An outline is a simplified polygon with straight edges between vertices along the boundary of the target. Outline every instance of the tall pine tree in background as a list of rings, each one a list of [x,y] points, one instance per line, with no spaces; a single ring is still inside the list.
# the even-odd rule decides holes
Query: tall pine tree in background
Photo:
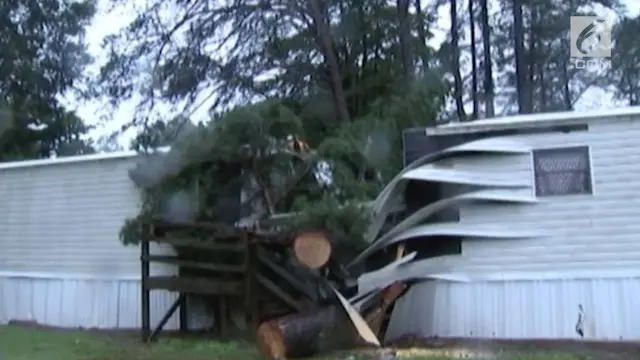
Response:
[[[94,150],[84,136],[89,129],[77,115],[63,106],[59,99],[75,87],[91,57],[87,55],[83,41],[84,28],[88,25],[95,12],[94,1],[40,0],[17,0],[0,3],[0,161],[87,153]]]
[[[471,26],[480,27],[481,37],[475,32],[474,42],[464,35],[468,41],[458,42],[458,54],[462,57],[461,76],[465,81],[461,95],[451,94],[456,103],[461,103],[473,110],[474,99],[479,98],[484,102],[484,116],[488,117],[519,113],[531,113],[573,110],[579,101],[585,101],[584,95],[590,90],[599,89],[612,93],[624,104],[633,104],[634,74],[638,74],[640,70],[634,59],[640,46],[631,38],[637,29],[638,18],[630,18],[621,3],[616,0],[575,0],[562,2],[550,0],[465,0],[467,9],[478,8],[471,18],[462,16],[465,10],[460,3],[455,12],[459,18],[468,20],[459,23],[458,33],[471,34]],[[574,15],[596,15],[596,8],[601,15],[605,8],[619,15],[613,35],[614,44],[611,71],[587,71],[573,68],[570,59],[569,18]],[[442,61],[453,63],[456,57],[454,50],[447,47],[448,51],[440,54]],[[476,77],[482,78],[482,87],[472,86]],[[452,33],[445,44],[455,43]],[[454,118],[453,113],[459,114],[460,110],[453,110],[448,118]]]

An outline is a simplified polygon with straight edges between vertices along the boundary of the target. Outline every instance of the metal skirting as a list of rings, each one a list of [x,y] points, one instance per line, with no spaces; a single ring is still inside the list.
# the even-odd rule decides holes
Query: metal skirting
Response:
[[[74,278],[36,277],[13,275],[15,276],[0,276],[0,324],[5,324],[11,321],[19,321],[34,322],[44,325],[69,328],[134,329],[140,327],[141,320],[140,309],[140,281],[136,279]],[[177,294],[164,291],[152,291],[151,296],[151,322],[154,326],[162,317],[177,297]],[[203,309],[190,304],[189,328],[199,329],[211,326],[212,320]],[[177,312],[166,324],[165,329],[179,329],[179,322]]]
[[[581,339],[576,330],[581,305],[583,309],[581,324],[585,339],[598,340],[640,340],[640,277],[619,278],[522,280],[457,282],[440,280],[427,281],[413,286],[407,294],[396,303],[387,334],[388,341],[406,335],[415,335],[425,337],[463,337],[517,339]]]

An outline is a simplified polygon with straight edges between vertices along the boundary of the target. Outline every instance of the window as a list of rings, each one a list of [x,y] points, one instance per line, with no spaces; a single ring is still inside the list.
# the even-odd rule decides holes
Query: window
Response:
[[[575,147],[546,149],[533,150],[533,159],[536,197],[584,194],[592,194],[593,190],[591,175],[589,149],[588,145]]]

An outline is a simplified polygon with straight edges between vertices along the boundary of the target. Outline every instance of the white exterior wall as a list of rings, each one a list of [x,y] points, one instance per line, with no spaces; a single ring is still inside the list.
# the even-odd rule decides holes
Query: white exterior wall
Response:
[[[139,196],[128,176],[128,169],[134,165],[135,158],[130,156],[111,156],[99,161],[100,156],[63,159],[0,164],[0,258],[0,324],[15,320],[36,322],[53,326],[111,328],[136,328],[140,326],[140,252],[137,246],[123,246],[117,236],[125,219],[138,213]],[[152,325],[158,322],[176,298],[176,294],[163,291],[151,291]],[[174,269],[167,267],[153,267],[151,273],[172,273]],[[178,328],[178,319],[175,315],[167,324],[167,329]]]
[[[579,338],[575,331],[580,304],[586,313],[585,338],[625,340],[640,340],[640,299],[640,242],[637,237],[640,232],[640,147],[640,118],[628,117],[590,120],[588,132],[552,133],[510,136],[538,148],[590,145],[594,195],[576,195],[539,198],[545,202],[537,204],[466,204],[460,208],[461,222],[471,224],[501,224],[510,229],[519,227],[538,228],[548,232],[548,236],[533,239],[493,240],[476,239],[463,241],[461,258],[451,260],[457,273],[447,275],[450,279],[429,281],[416,286],[397,304],[389,331],[390,338],[411,332],[429,336],[521,338]],[[532,155],[496,155],[453,158],[454,168],[463,170],[494,171],[508,178],[527,180],[533,185]]]

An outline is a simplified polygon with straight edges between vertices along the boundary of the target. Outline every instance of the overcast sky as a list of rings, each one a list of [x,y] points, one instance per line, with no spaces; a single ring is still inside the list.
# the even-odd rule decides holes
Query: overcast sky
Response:
[[[87,31],[87,40],[89,44],[89,50],[96,60],[95,64],[87,71],[95,73],[106,60],[107,55],[101,45],[103,38],[120,30],[132,20],[137,8],[144,6],[146,0],[132,0],[127,7],[112,9],[107,8],[107,1],[101,0],[100,8],[92,24]],[[115,112],[106,113],[101,107],[101,103],[97,101],[82,103],[75,101],[67,100],[71,108],[77,109],[78,114],[89,124],[99,125],[101,118],[108,120],[93,132],[92,136],[97,137],[108,134],[117,129],[131,118],[135,103],[134,101],[124,104]],[[599,90],[592,90],[581,99],[575,106],[579,109],[588,109],[615,106],[609,95]],[[449,25],[448,10],[444,7],[440,14],[439,28],[446,29]],[[637,15],[640,10],[637,0],[624,0],[632,15]],[[437,32],[432,44],[438,46],[447,34],[443,32]],[[206,112],[204,108],[192,115],[194,120],[206,119]],[[121,145],[127,146],[134,133],[129,131],[120,141]]]

